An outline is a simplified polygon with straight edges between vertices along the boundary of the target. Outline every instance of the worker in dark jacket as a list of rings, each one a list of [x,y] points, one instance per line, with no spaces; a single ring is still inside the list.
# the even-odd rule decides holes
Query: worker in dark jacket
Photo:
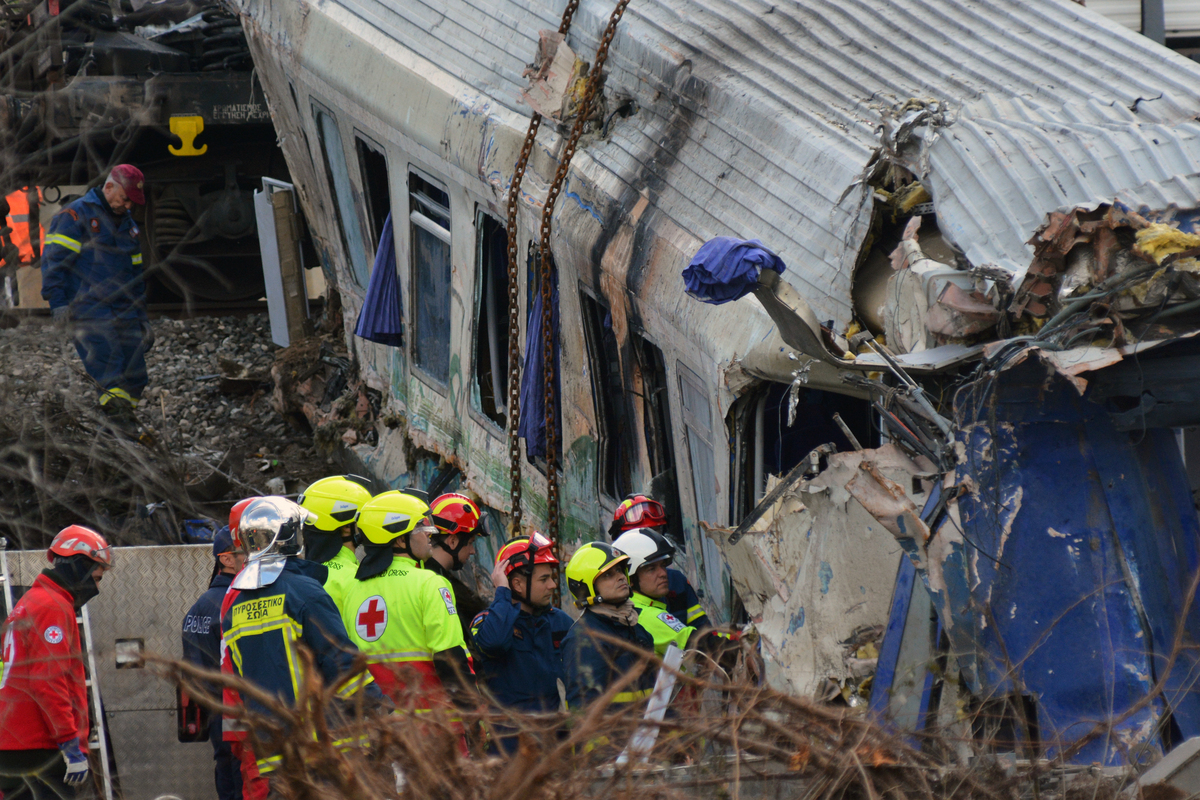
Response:
[[[347,635],[337,608],[322,586],[328,572],[324,566],[300,559],[302,525],[315,520],[315,515],[283,497],[267,497],[253,500],[242,513],[237,533],[248,556],[245,567],[235,577],[222,603],[221,629],[225,648],[221,658],[230,660],[235,673],[277,696],[284,704],[294,704],[304,679],[301,669],[302,661],[294,649],[300,643],[307,647],[326,687],[338,683],[351,671],[357,650]],[[260,798],[269,792],[269,776],[281,763],[279,754],[258,752],[252,765],[243,760],[243,792],[246,797]],[[369,674],[364,672],[349,680],[336,695],[346,700],[359,691],[365,691],[370,709],[382,704],[382,696]],[[248,710],[260,714],[270,713],[252,697],[244,697]]]
[[[563,653],[567,705],[572,709],[582,708],[605,692],[612,684],[637,669],[637,673],[612,699],[613,708],[642,704],[652,693],[656,675],[653,669],[644,666],[644,656],[654,654],[654,639],[638,622],[639,610],[631,603],[627,569],[628,557],[605,543],[594,542],[581,546],[569,561],[566,570],[567,585],[576,603],[584,611],[563,640]],[[595,638],[594,632],[620,639],[629,646],[622,646]]]
[[[665,535],[667,524],[666,508],[659,502],[641,494],[630,494],[616,509],[610,532],[611,537],[615,539],[625,532],[641,528],[649,528]],[[669,567],[667,571],[668,586],[666,595],[662,598],[668,612],[686,625],[699,630],[712,627],[696,592],[682,571]]]
[[[506,544],[498,554],[492,576],[495,592],[494,602],[471,622],[471,633],[477,653],[477,672],[492,698],[505,708],[526,713],[553,712],[560,706],[558,682],[565,679],[561,654],[562,641],[574,620],[553,604],[558,560],[554,555],[552,543],[536,531],[531,536],[516,538]],[[516,750],[517,738],[501,724],[493,726],[497,746],[507,752]]]
[[[218,671],[220,667],[221,619],[220,609],[222,601],[233,578],[245,563],[245,554],[236,550],[228,527],[222,527],[213,538],[214,571],[208,589],[195,603],[184,618],[182,629],[183,659],[207,670]],[[241,800],[242,794],[240,766],[231,753],[231,743],[223,741],[222,716],[216,713],[209,719],[209,738],[214,750],[214,779],[219,800]],[[206,686],[208,695],[217,700],[221,699],[220,690],[214,686]]]
[[[63,207],[51,220],[42,258],[42,296],[48,301],[55,322],[72,328],[76,348],[87,372],[99,386],[99,405],[117,428],[129,433],[136,430],[134,411],[148,382],[145,355],[153,340],[147,317],[140,229],[129,212],[134,204],[144,205],[144,176],[135,166],[124,164],[116,166],[103,184]]]

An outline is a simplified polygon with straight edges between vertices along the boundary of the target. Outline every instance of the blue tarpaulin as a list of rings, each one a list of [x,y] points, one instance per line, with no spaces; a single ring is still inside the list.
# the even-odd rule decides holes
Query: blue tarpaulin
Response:
[[[401,291],[396,272],[396,257],[391,213],[389,212],[384,225],[365,298],[354,335],[381,344],[398,347],[403,345],[403,321]]]
[[[722,304],[740,299],[751,292],[757,286],[760,269],[769,269],[782,273],[786,268],[784,262],[758,240],[746,240],[722,236],[711,239],[700,248],[682,274],[687,293],[700,301],[711,304]]]
[[[544,359],[542,295],[541,291],[534,291],[527,328],[526,357],[521,383],[520,400],[521,411],[518,435],[526,439],[528,459],[545,458],[546,451]],[[552,309],[552,329],[554,344],[554,387],[556,439],[560,446],[555,451],[561,452],[562,431],[561,414],[561,379],[559,333],[559,298],[556,272],[552,274],[554,283],[551,297]]]

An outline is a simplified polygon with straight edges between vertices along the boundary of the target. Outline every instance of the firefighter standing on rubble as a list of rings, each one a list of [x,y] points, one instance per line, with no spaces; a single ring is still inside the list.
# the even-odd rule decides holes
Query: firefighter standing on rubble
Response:
[[[441,576],[420,566],[432,553],[430,538],[438,532],[429,516],[430,508],[421,497],[401,491],[388,491],[374,497],[360,509],[357,525],[365,553],[357,572],[356,584],[347,594],[343,619],[353,641],[371,660],[371,673],[398,707],[418,711],[475,701],[473,674],[450,584]]]
[[[565,680],[561,652],[562,642],[573,621],[570,616],[554,605],[558,560],[554,555],[552,543],[536,530],[531,536],[516,538],[506,543],[497,556],[492,576],[495,592],[494,602],[472,620],[471,633],[478,656],[478,674],[494,699],[504,708],[528,714],[554,712],[559,706],[558,682]],[[509,754],[515,750],[518,739],[501,725],[493,725],[497,745]]]
[[[487,530],[481,524],[481,512],[475,500],[461,493],[448,493],[438,497],[430,505],[430,516],[439,533],[431,536],[432,553],[423,566],[444,578],[450,584],[465,640],[470,641],[470,622],[487,607],[487,603],[475,592],[455,575],[474,554],[477,536],[487,536]]]
[[[659,502],[641,494],[630,494],[616,509],[610,531],[611,538],[615,539],[624,532],[640,528],[649,528],[663,534],[667,525],[666,508]],[[686,625],[702,630],[711,626],[711,622],[707,616],[694,589],[683,572],[673,568],[667,568],[668,592],[663,599],[667,610]]]
[[[137,432],[135,409],[148,382],[145,355],[154,342],[147,316],[140,231],[130,212],[133,205],[144,205],[144,178],[140,170],[129,164],[115,166],[101,188],[97,187],[61,209],[51,220],[42,255],[42,296],[48,301],[55,323],[72,327],[73,342],[86,370],[99,388],[99,405],[116,430],[129,434]]]
[[[358,568],[354,542],[355,522],[361,507],[372,498],[369,479],[354,475],[324,477],[307,487],[297,500],[301,506],[316,515],[316,520],[304,526],[305,559],[326,566],[329,575],[323,586],[338,608],[340,614],[344,612],[343,602],[347,592],[355,583],[355,575]]]
[[[182,651],[185,660],[207,670],[218,671],[220,666],[221,632],[221,603],[234,577],[245,562],[245,554],[236,548],[229,527],[223,527],[214,535],[213,546],[214,566],[208,590],[195,602],[184,618],[182,629]],[[214,750],[214,779],[219,800],[242,800],[242,787],[240,765],[233,755],[230,743],[223,740],[222,715],[214,714],[209,723],[209,738]],[[209,697],[219,698],[219,690],[214,686],[206,686]]]
[[[643,702],[652,693],[655,677],[653,670],[638,665],[642,659],[638,651],[653,653],[654,639],[638,622],[639,612],[631,602],[627,570],[629,557],[604,542],[591,542],[580,547],[569,561],[565,571],[568,589],[583,612],[566,635],[562,649],[567,705],[572,710],[580,709],[604,693],[612,684],[635,670],[642,670],[614,696],[612,703],[615,709]],[[629,646],[623,647],[596,637],[597,633],[623,641]]]
[[[301,559],[301,527],[315,518],[313,514],[283,497],[264,497],[252,500],[241,514],[237,535],[247,555],[246,563],[230,585],[222,604],[223,665],[228,658],[233,672],[273,694],[283,703],[294,706],[305,678],[295,646],[305,644],[326,687],[343,681],[352,668],[357,650],[347,636],[336,607],[322,586],[328,572],[323,566]],[[252,764],[243,758],[243,795],[250,800],[260,800],[270,792],[271,775],[281,764],[280,754],[258,752]],[[362,690],[370,700],[383,701],[369,674],[360,674],[343,683],[336,696],[344,701]],[[249,711],[269,716],[269,710],[251,696],[242,699]],[[382,705],[368,702],[368,707]]]
[[[55,537],[47,553],[52,565],[38,576],[4,623],[2,657],[4,672],[0,684],[0,792],[6,800],[38,800],[47,797],[71,798],[89,776],[88,745],[90,729],[86,677],[76,614],[99,590],[100,580],[113,563],[112,550],[100,534],[79,524],[66,527]]]

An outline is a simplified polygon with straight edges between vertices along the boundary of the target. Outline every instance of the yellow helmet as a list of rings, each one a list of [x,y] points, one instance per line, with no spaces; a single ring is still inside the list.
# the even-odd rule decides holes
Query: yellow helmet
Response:
[[[595,604],[601,599],[595,590],[594,582],[596,577],[614,567],[619,567],[627,572],[629,557],[614,548],[609,544],[601,542],[594,542],[583,545],[575,552],[567,564],[565,571],[567,585],[575,600],[576,605],[581,608]]]
[[[357,523],[358,530],[364,539],[363,544],[385,545],[401,537],[410,533],[422,524],[433,525],[429,518],[430,509],[426,503],[413,495],[400,491],[387,491],[372,498],[359,509]]]
[[[354,475],[327,476],[308,486],[298,498],[299,505],[317,515],[317,519],[313,526],[318,530],[324,532],[332,532],[353,523],[363,505],[373,496],[366,486],[370,482],[365,478]]]

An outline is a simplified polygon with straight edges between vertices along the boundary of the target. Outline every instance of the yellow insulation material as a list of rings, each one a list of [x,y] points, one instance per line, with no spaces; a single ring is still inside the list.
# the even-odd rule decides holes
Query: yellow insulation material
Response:
[[[916,206],[922,203],[930,202],[932,198],[926,188],[918,182],[913,182],[897,191],[893,199],[896,208],[899,213],[908,213]]]
[[[1200,247],[1200,236],[1183,232],[1166,224],[1160,223],[1154,223],[1138,231],[1136,237],[1138,249],[1152,258],[1160,265],[1165,257],[1188,250]],[[1177,262],[1176,267],[1181,267]]]

